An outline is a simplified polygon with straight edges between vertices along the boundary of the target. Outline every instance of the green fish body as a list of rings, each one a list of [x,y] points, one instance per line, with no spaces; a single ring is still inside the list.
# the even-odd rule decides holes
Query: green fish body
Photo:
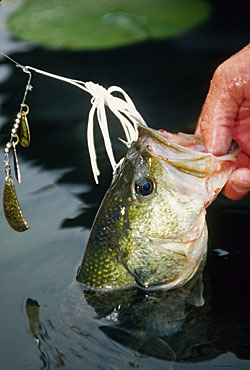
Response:
[[[117,169],[110,187],[105,196],[95,219],[82,263],[78,272],[77,279],[88,288],[99,290],[105,290],[138,286],[144,289],[152,290],[161,289],[165,290],[182,286],[194,276],[206,254],[207,243],[206,208],[215,198],[224,185],[229,175],[236,164],[239,148],[235,145],[230,154],[220,157],[216,157],[206,152],[201,138],[193,135],[180,134],[176,135],[139,126],[138,140],[131,145],[124,159]]]

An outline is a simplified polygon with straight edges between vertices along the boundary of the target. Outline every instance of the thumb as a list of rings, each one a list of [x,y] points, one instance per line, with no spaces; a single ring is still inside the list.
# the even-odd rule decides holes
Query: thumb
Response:
[[[239,168],[234,171],[229,177],[228,181],[223,190],[224,195],[229,198],[234,200],[238,200],[241,199],[248,194],[249,194],[250,190],[250,169],[248,168]]]

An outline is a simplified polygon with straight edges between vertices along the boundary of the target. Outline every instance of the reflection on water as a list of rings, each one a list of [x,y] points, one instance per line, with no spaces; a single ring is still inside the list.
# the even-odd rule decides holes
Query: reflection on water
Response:
[[[136,352],[168,361],[178,361],[187,359],[182,355],[186,352],[180,352],[178,342],[175,337],[182,333],[180,337],[186,336],[188,331],[193,329],[196,325],[196,321],[201,314],[198,308],[204,306],[202,277],[202,273],[200,270],[193,279],[183,287],[172,291],[160,291],[147,293],[137,288],[107,292],[84,291],[80,283],[73,285],[69,293],[69,297],[65,299],[63,320],[66,325],[63,332],[59,333],[49,320],[46,325],[40,323],[39,312],[40,306],[37,302],[29,298],[26,302],[26,312],[29,322],[29,331],[37,344],[43,366],[49,368],[52,362],[57,367],[64,366],[67,359],[64,353],[70,350],[72,359],[84,357],[84,352],[78,350],[79,346],[84,348],[89,340],[93,340],[98,348],[103,345],[95,337],[95,331],[88,333],[84,324],[86,320],[86,306],[91,306],[95,312],[94,318],[99,330],[114,341]],[[62,340],[58,349],[55,344],[61,336],[65,338],[70,338],[70,344]],[[194,358],[204,360],[199,352],[188,356],[189,361]],[[72,343],[72,332],[78,336],[77,345],[74,341],[74,347],[68,348]],[[69,303],[70,296],[74,301],[72,307]],[[197,338],[192,338],[191,342],[193,347]],[[109,361],[111,367],[113,361],[112,356]]]
[[[202,273],[200,272],[187,284],[181,288],[170,291],[145,292],[137,289],[104,293],[90,291],[85,293],[86,302],[93,307],[99,319],[104,319],[99,328],[102,331],[110,338],[132,349],[149,356],[172,361],[181,359],[175,346],[171,339],[180,332],[184,330],[185,324],[194,313],[194,308],[203,306],[204,302],[202,295],[203,289],[202,280]]]
[[[54,348],[49,344],[50,338],[48,334],[48,331],[45,326],[40,321],[39,315],[39,311],[40,307],[38,302],[29,298],[28,298],[26,302],[26,312],[29,322],[29,331],[32,335],[37,345],[40,355],[40,359],[42,363],[42,368],[50,368],[52,360],[50,357],[49,351],[52,352],[53,357],[56,367],[60,367],[64,366],[63,354],[59,352],[57,348]],[[50,330],[54,330],[53,324],[48,319],[47,324]]]

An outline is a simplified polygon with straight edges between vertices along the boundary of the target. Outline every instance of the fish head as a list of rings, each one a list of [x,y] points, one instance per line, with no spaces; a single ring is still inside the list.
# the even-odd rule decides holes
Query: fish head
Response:
[[[139,127],[138,140],[131,145],[125,157],[121,162],[117,169],[110,187],[105,196],[95,219],[82,263],[78,271],[77,280],[83,283],[87,288],[106,290],[110,289],[125,288],[136,285],[144,289],[154,290],[159,289],[169,289],[184,285],[194,275],[205,256],[207,243],[207,230],[205,218],[206,208],[216,197],[226,182],[229,175],[235,166],[239,152],[239,148],[235,142],[230,153],[221,157],[216,157],[206,151],[201,137],[190,135],[180,134],[176,135],[154,130],[147,127]]]

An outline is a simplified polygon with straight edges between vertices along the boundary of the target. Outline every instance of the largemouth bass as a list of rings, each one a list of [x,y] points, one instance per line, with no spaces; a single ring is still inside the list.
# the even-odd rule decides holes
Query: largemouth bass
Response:
[[[78,272],[77,279],[88,288],[105,290],[135,286],[150,290],[163,289],[165,290],[182,286],[193,277],[206,255],[208,234],[205,217],[206,213],[206,208],[216,197],[225,184],[230,173],[235,167],[240,148],[234,142],[228,154],[220,157],[214,156],[206,151],[201,137],[183,134],[170,134],[162,130],[158,131],[138,125],[138,138],[130,147],[125,157],[116,170],[110,187],[105,196],[95,219],[82,263]]]

